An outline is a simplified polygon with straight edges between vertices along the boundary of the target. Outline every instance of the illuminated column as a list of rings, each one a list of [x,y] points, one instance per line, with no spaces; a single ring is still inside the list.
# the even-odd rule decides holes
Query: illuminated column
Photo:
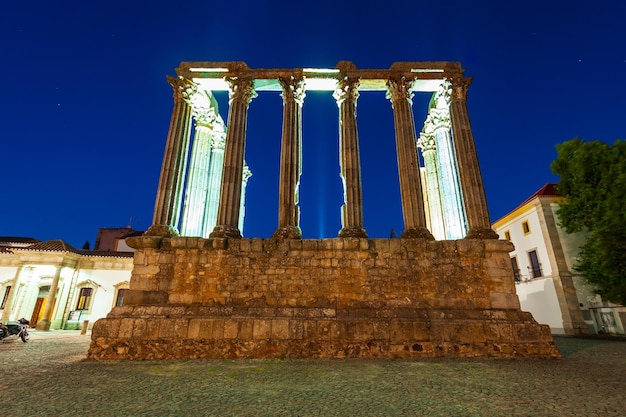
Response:
[[[439,182],[441,195],[441,199],[443,204],[443,215],[446,227],[446,238],[451,240],[460,239],[466,235],[467,229],[466,224],[465,209],[464,209],[455,154],[450,133],[450,125],[449,108],[447,104],[444,109],[436,108],[431,109],[429,116],[434,137],[438,163]]]
[[[441,197],[440,191],[436,152],[435,147],[435,142],[432,134],[423,132],[420,136],[418,143],[421,148],[424,161],[424,166],[426,190],[424,197],[428,202],[430,225],[430,230],[435,239],[442,240],[446,238]]]
[[[272,236],[276,238],[301,239],[302,235],[299,225],[299,209],[298,205],[299,195],[299,183],[301,174],[302,108],[305,95],[304,82],[302,78],[292,77],[288,79],[279,79],[282,88],[283,108],[283,117],[280,170],[278,216],[278,227]]]
[[[468,232],[465,238],[498,239],[497,233],[491,229],[490,219],[479,165],[466,104],[467,90],[472,79],[470,78],[456,77],[451,80],[452,88],[450,111],[453,141],[456,153],[460,182],[467,218]]]
[[[60,278],[62,266],[58,266],[55,274],[53,278],[49,292],[44,308],[42,315],[42,319],[37,322],[36,327],[37,330],[42,330],[46,331],[50,330],[51,323],[53,311],[55,304],[56,294]]]
[[[419,171],[419,164],[416,146],[416,136],[412,108],[412,98],[413,94],[410,90],[414,81],[403,78],[399,79],[388,79],[387,84],[388,89],[387,96],[391,101],[394,115],[394,122],[401,196],[405,231],[401,234],[403,238],[419,238],[434,239],[432,235],[426,226],[426,220],[424,211],[422,190]]]
[[[245,208],[245,201],[246,189],[249,178],[252,176],[252,173],[248,166],[244,163],[242,178],[242,187],[240,207],[240,212],[238,224],[239,229],[242,235],[244,230]]]
[[[218,119],[214,126],[212,134],[208,178],[207,196],[206,201],[204,221],[204,228],[203,237],[208,237],[216,225],[218,208],[219,206],[221,180],[224,161],[225,137],[225,132],[223,123],[218,115]]]
[[[186,100],[195,90],[195,86],[191,81],[167,76],[168,80],[174,90],[174,107],[171,119],[158,188],[152,225],[145,234],[156,236],[174,236],[178,235],[177,227],[180,216],[183,186],[187,160],[191,122],[191,109]]]
[[[356,103],[359,96],[358,90],[359,80],[346,78],[339,81],[333,95],[339,107],[339,127],[341,177],[343,182],[344,196],[344,203],[342,207],[342,228],[339,233],[338,237],[367,237],[363,224],[362,194],[358,135],[356,121]]]
[[[204,232],[204,219],[209,177],[211,126],[215,118],[215,114],[212,109],[198,109],[194,108],[193,111],[195,118],[195,132],[189,166],[189,174],[186,186],[182,221],[181,224],[181,235],[186,236],[197,236],[202,237]]]
[[[238,228],[241,201],[247,117],[248,106],[252,98],[256,97],[253,80],[232,78],[227,78],[230,87],[229,108],[223,170],[217,221],[216,225],[210,237],[214,238],[219,237],[241,238],[241,234]]]

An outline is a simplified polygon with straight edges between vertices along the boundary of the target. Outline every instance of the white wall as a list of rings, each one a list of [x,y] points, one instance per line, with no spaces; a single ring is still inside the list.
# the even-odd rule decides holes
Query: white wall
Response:
[[[521,310],[530,312],[538,323],[549,325],[553,334],[565,334],[562,317],[554,285],[552,278],[541,278],[516,284],[516,291],[520,300]]]

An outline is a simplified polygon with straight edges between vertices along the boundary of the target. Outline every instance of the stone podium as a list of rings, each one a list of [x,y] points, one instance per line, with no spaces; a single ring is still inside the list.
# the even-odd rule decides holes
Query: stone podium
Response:
[[[94,324],[89,359],[247,358],[332,358],[355,357],[407,358],[451,356],[460,357],[558,357],[548,326],[537,324],[530,314],[520,310],[508,254],[513,248],[511,242],[498,240],[490,222],[465,99],[470,81],[457,62],[394,63],[388,70],[361,70],[343,60],[333,69],[251,69],[241,62],[183,62],[177,70],[178,79],[171,77],[175,104],[167,142],[152,227],[142,236],[126,239],[136,250],[130,288],[122,305]],[[335,239],[303,240],[299,226],[298,188],[301,169],[301,115],[306,90],[331,90],[338,104],[340,159],[345,199],[342,209],[342,228]],[[363,222],[356,107],[359,91],[384,91],[393,109],[404,229],[400,239],[368,239]],[[240,231],[245,173],[244,156],[248,105],[262,91],[281,91],[284,105],[277,230],[271,239],[243,238]],[[229,90],[230,99],[223,151],[219,198],[206,198],[208,191],[185,177],[187,157],[202,162],[190,144],[192,117],[208,109],[218,115],[211,91]],[[428,118],[418,140],[411,109],[413,92],[433,93]],[[194,190],[195,214],[187,216],[181,207],[190,207],[182,190]],[[418,152],[422,152],[425,167],[420,170]],[[203,123],[203,136],[211,127],[211,121]],[[217,212],[212,221],[201,213]]]

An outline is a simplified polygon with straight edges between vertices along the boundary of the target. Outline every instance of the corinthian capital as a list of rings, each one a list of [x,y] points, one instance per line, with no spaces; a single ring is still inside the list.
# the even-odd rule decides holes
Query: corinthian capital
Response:
[[[432,124],[433,131],[441,129],[450,129],[451,127],[450,114],[448,108],[442,109],[434,108],[430,110],[428,118]]]
[[[291,101],[295,101],[298,105],[302,106],[305,96],[305,89],[304,78],[292,76],[288,78],[279,78],[278,80],[282,88],[281,96],[284,102]]]
[[[393,78],[387,80],[387,87],[386,98],[391,100],[392,104],[400,100],[406,100],[412,104],[412,99],[414,95],[412,91],[414,80],[405,78],[404,76],[399,79]]]
[[[211,126],[217,118],[217,110],[212,103],[211,97],[211,93],[207,91],[197,91],[189,96],[188,102],[191,108],[193,116],[194,116],[198,125],[207,126]]]
[[[338,81],[337,86],[333,93],[333,96],[339,106],[346,100],[353,102],[356,106],[356,102],[359,96],[358,88],[360,84],[358,79],[350,78],[346,77]]]
[[[168,83],[172,86],[173,90],[173,96],[175,101],[185,100],[187,101],[193,95],[197,92],[197,86],[193,81],[186,79],[182,76],[176,77],[167,76]]]
[[[451,99],[452,89],[452,85],[449,79],[444,79],[443,81],[435,92],[433,96],[434,108],[439,109],[448,109]]]
[[[229,102],[236,101],[243,101],[248,105],[252,99],[258,96],[254,89],[254,81],[250,79],[242,79],[235,77],[227,77],[226,80],[229,85]]]
[[[426,152],[427,151],[434,150],[437,148],[436,147],[434,135],[435,134],[424,132],[425,131],[421,132],[419,137],[417,141],[417,146]]]
[[[212,133],[211,140],[211,148],[213,149],[220,150],[224,150],[225,148],[225,140],[226,134],[223,128],[218,130],[214,130]]]
[[[466,100],[467,95],[467,91],[473,79],[472,77],[467,78],[461,77],[456,77],[449,79],[452,89],[452,100]]]

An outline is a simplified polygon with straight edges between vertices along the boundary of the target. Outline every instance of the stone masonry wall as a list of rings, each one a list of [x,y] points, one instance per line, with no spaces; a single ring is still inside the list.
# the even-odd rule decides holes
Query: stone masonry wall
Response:
[[[537,324],[529,314],[520,311],[508,255],[513,246],[507,241],[485,240],[430,241],[419,239],[371,239],[343,238],[316,240],[223,239],[136,237],[127,240],[136,250],[133,273],[124,306],[116,308],[105,318],[94,325],[89,357],[96,358],[139,359],[186,357],[224,358],[249,357],[323,357],[522,356],[557,356],[548,327]]]

